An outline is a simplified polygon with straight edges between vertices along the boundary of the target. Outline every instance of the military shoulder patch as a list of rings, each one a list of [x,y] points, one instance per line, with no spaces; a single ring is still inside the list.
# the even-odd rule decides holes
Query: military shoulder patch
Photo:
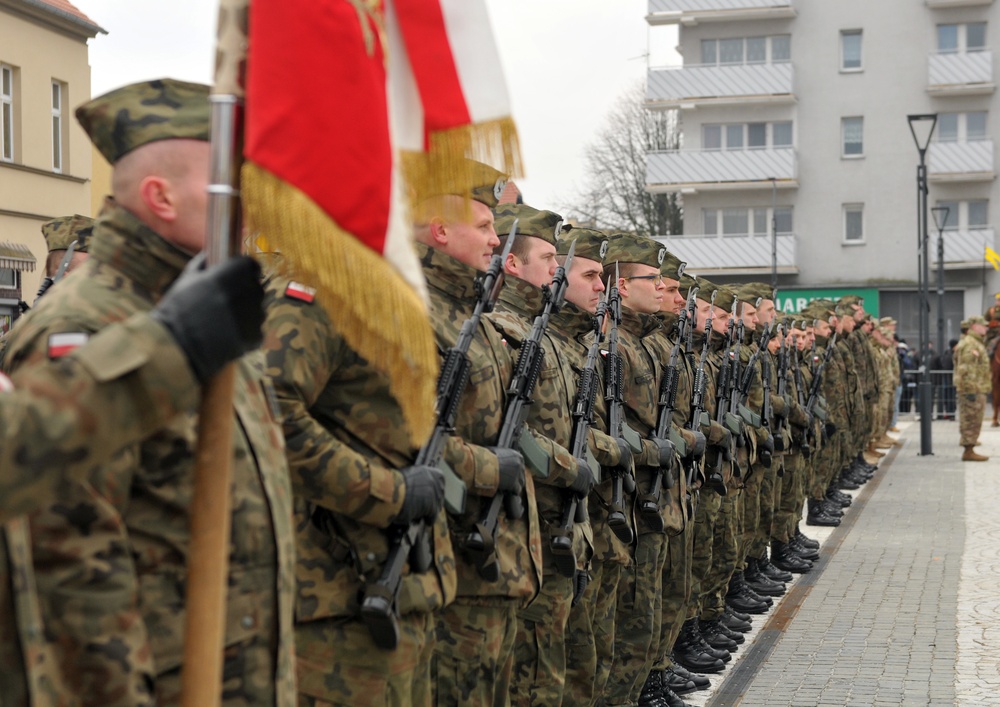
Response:
[[[0,393],[9,392],[14,391],[14,386],[10,378],[0,372]]]
[[[308,303],[312,303],[315,299],[316,290],[301,283],[292,281],[287,285],[284,293],[286,298],[296,299]]]
[[[49,335],[48,340],[48,358],[53,359],[60,358],[72,352],[87,342],[90,335],[86,332],[63,332]]]

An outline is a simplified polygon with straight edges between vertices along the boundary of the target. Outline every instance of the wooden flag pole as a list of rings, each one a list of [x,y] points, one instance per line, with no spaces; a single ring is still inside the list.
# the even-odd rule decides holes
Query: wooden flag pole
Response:
[[[182,707],[215,707],[221,703],[223,658],[226,622],[226,602],[231,516],[232,443],[234,418],[233,404],[236,364],[230,363],[205,386],[200,410],[194,486],[191,513],[181,698]],[[210,177],[207,256],[210,264],[217,264],[239,252],[241,225],[238,184],[242,158],[243,72],[246,44],[248,0],[220,0],[216,72],[211,102],[211,142],[212,160]]]

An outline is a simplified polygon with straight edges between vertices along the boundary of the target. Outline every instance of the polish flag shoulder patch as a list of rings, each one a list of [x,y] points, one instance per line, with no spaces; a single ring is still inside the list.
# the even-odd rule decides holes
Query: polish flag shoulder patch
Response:
[[[284,293],[286,297],[299,300],[308,303],[314,302],[316,290],[301,283],[292,281],[287,285]]]
[[[48,355],[50,359],[58,359],[72,352],[87,342],[89,338],[89,334],[85,332],[64,332],[60,333],[51,334],[48,339]]]

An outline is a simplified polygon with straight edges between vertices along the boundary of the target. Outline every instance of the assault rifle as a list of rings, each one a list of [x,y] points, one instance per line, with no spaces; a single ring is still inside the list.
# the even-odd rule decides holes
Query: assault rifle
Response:
[[[541,312],[536,316],[528,337],[522,342],[511,382],[507,390],[508,399],[497,443],[498,448],[517,449],[532,404],[534,388],[543,365],[544,351],[542,340],[552,315],[560,310],[564,303],[568,283],[566,275],[572,263],[576,245],[574,241],[571,245],[564,264],[558,267],[551,284],[542,288],[544,301]],[[525,513],[520,496],[508,493],[497,493],[491,500],[486,513],[466,537],[462,546],[476,558],[477,571],[483,579],[492,582],[498,581],[500,569],[495,544],[500,509],[503,505],[508,518],[519,519]]]
[[[825,411],[817,407],[819,399],[821,395],[819,391],[823,372],[832,355],[837,339],[837,334],[835,331],[829,341],[822,361],[816,368],[813,374],[813,380],[809,395],[806,404],[806,409],[809,413],[814,414],[818,411],[821,413],[817,416],[822,420],[825,420]]]
[[[776,443],[784,430],[789,412],[788,408],[787,387],[788,364],[787,335],[787,323],[778,324],[777,333],[779,340],[778,369],[777,377],[778,381],[777,395],[785,400],[786,404],[786,411],[784,415],[778,417],[775,427],[775,435]]]
[[[732,414],[730,410],[734,387],[734,372],[733,361],[736,357],[732,348],[735,329],[736,325],[735,320],[737,302],[733,302],[730,320],[727,325],[726,345],[724,349],[719,373],[716,394],[716,421],[729,429],[732,436],[732,440],[728,449],[718,455],[713,470],[713,474],[721,475],[723,461],[735,461],[735,451],[734,446],[736,438],[741,434],[742,428],[739,418]]]
[[[718,293],[716,289],[711,296],[711,307],[708,312],[705,327],[705,339],[693,383],[692,412],[689,421],[689,429],[696,430],[705,414],[705,396],[707,388],[707,376],[706,367],[712,339],[714,315],[714,304]],[[717,459],[717,464],[707,471],[706,478],[706,486],[715,490],[721,495],[726,495],[727,491],[721,471],[721,464],[724,453],[720,452]],[[692,476],[688,483],[695,483]]]
[[[55,275],[51,277],[44,277],[37,292],[34,303],[36,306],[40,298],[56,283],[64,277],[79,242],[74,240],[65,251]]]
[[[599,384],[597,366],[600,355],[600,347],[603,343],[603,328],[608,308],[606,296],[602,292],[594,320],[594,338],[589,348],[586,360],[580,376],[572,414],[573,426],[570,451],[576,459],[586,459],[588,455],[588,442],[589,430],[593,420],[593,410]],[[582,498],[573,492],[569,492],[563,506],[562,520],[557,531],[553,531],[550,546],[557,568],[562,575],[568,578],[575,578],[576,558],[572,548],[574,523],[587,522],[587,498]],[[599,473],[600,465],[595,465]]]
[[[618,285],[618,268],[616,263],[616,272],[613,284],[609,281],[608,292],[608,313],[610,317],[610,328],[607,340],[608,347],[605,362],[605,398],[608,404],[609,422],[608,426],[610,435],[619,439],[625,438],[626,428],[624,416],[623,367],[621,355],[618,351],[619,341],[618,329],[621,322],[621,301]],[[628,525],[624,497],[626,491],[630,494],[635,492],[635,477],[625,469],[613,469],[612,496],[607,524],[620,540],[629,545],[635,537]]]
[[[806,405],[805,400],[806,395],[805,390],[805,384],[798,353],[797,338],[793,335],[792,358],[792,365],[796,383],[796,393],[798,405],[804,410]],[[805,431],[800,448],[804,457],[809,458],[813,452],[810,440],[814,441],[814,429],[811,424]]]
[[[504,281],[504,264],[514,242],[518,224],[515,219],[503,253],[492,256],[488,270],[475,283],[477,299],[472,315],[463,323],[456,342],[447,353],[438,378],[436,408],[436,423],[430,437],[417,454],[414,465],[441,466],[445,444],[454,431],[459,403],[468,383],[470,372],[469,350],[483,315],[493,310]],[[389,552],[379,580],[366,585],[360,611],[361,616],[377,646],[385,650],[395,650],[399,640],[397,599],[405,564],[409,561],[416,572],[425,572],[432,565],[432,553],[427,523],[422,519],[407,526],[392,526],[389,531]],[[451,487],[454,493],[446,492],[446,501],[453,512],[460,513],[464,506],[464,486],[460,483]]]

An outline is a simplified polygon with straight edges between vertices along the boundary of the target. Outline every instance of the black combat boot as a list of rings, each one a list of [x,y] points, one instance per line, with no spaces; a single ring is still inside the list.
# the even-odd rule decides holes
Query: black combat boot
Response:
[[[819,502],[823,507],[827,515],[837,518],[842,518],[844,514],[844,510],[837,505],[825,498],[819,500]]]
[[[674,647],[674,659],[676,663],[691,671],[699,673],[719,673],[725,668],[725,661],[706,652],[702,647],[708,648],[697,629],[698,619],[693,618],[685,621]]]
[[[794,578],[792,574],[779,569],[772,564],[765,550],[764,557],[757,560],[757,566],[761,573],[768,577],[776,582],[785,583],[791,582]]]
[[[693,683],[695,690],[705,690],[711,687],[710,681],[706,676],[691,672],[671,658],[673,663],[666,671],[668,682],[671,674],[680,679]],[[676,687],[669,685],[674,692],[678,694],[687,694],[678,691]]]
[[[799,543],[801,545],[813,549],[820,549],[820,542],[807,536],[802,532],[797,523],[795,530],[795,538]]]
[[[799,574],[809,572],[812,568],[812,563],[793,553],[789,548],[787,544],[772,540],[771,552],[772,562],[776,566],[786,571]]]
[[[638,702],[639,707],[668,707],[670,703],[663,696],[664,688],[662,680],[662,671],[651,671],[644,684]]]
[[[672,666],[664,671],[661,680],[666,687],[678,695],[684,695],[695,691],[699,689],[693,680],[684,677],[675,669],[680,666]],[[707,677],[704,682],[708,683]]]
[[[738,644],[733,640],[724,632],[718,619],[708,621],[699,620],[699,630],[706,643],[713,648],[726,651],[731,653],[737,650]]]
[[[859,489],[864,482],[857,474],[853,467],[845,467],[836,478],[835,483],[840,489],[849,490],[854,490]]]
[[[779,597],[784,595],[786,591],[784,583],[773,580],[760,571],[758,561],[754,558],[748,558],[746,570],[744,572],[744,581],[751,590],[763,597]]]
[[[809,498],[808,501],[808,511],[806,524],[812,526],[818,526],[835,527],[840,525],[840,519],[827,514],[821,500]],[[776,561],[773,550],[773,542],[772,545],[772,563],[781,568],[780,564]]]
[[[818,550],[805,547],[794,538],[786,545],[788,549],[800,558],[809,562],[813,562],[819,559],[819,554]]]
[[[729,604],[737,610],[751,614],[764,614],[770,606],[765,599],[754,593],[744,584],[742,572],[735,572],[731,578],[725,600]]]
[[[826,494],[826,498],[834,503],[838,504],[842,508],[850,507],[852,503],[852,497],[838,489],[836,483],[832,483],[828,488]]]

